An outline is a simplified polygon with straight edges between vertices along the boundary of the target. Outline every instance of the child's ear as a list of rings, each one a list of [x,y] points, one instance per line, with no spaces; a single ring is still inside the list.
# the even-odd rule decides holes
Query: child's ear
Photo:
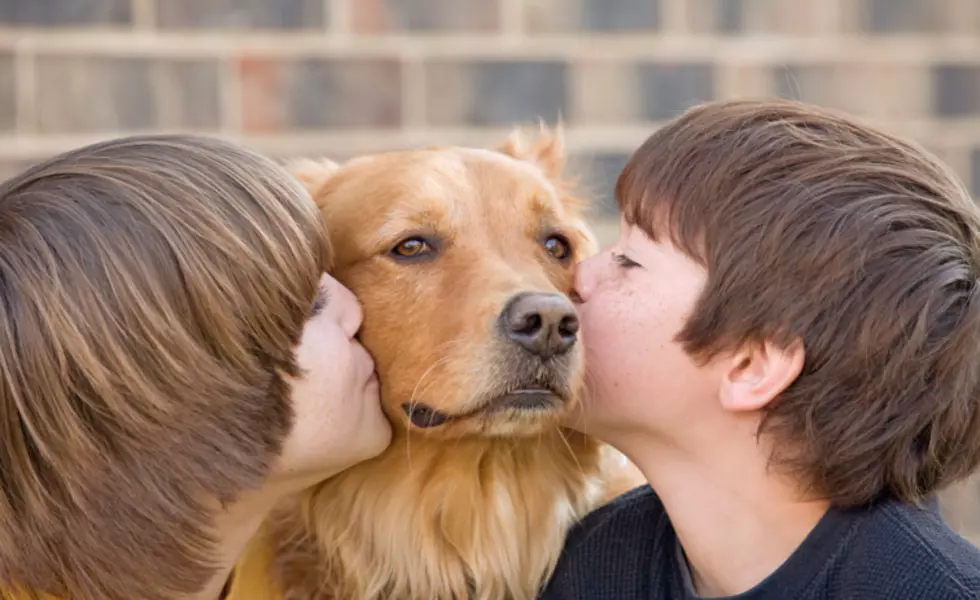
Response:
[[[732,355],[724,376],[720,397],[723,409],[733,412],[759,411],[774,400],[797,379],[803,368],[805,357],[805,351],[801,340],[796,340],[784,348],[768,341],[760,344],[746,344]]]

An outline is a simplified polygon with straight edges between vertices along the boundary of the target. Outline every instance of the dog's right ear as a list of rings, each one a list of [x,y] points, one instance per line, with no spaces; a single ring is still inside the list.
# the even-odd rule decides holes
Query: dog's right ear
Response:
[[[339,168],[339,164],[331,160],[324,158],[315,159],[307,158],[298,158],[287,163],[283,166],[304,185],[314,200],[319,205],[320,190]]]

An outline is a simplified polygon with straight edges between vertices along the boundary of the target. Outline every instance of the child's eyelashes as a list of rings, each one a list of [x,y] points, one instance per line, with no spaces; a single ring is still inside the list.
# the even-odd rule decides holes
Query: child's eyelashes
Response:
[[[310,311],[310,316],[311,318],[321,313],[325,307],[328,299],[327,295],[327,291],[325,287],[321,285],[318,290],[317,294]]]
[[[631,268],[640,267],[641,265],[624,254],[615,252],[611,255],[613,256],[613,261],[618,265],[623,268]]]

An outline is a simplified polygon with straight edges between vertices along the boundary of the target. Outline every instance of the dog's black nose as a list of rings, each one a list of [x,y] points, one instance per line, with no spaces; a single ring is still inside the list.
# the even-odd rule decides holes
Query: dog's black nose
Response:
[[[506,304],[499,317],[500,326],[504,335],[529,351],[543,358],[547,358],[567,352],[576,342],[579,322],[573,306],[569,300],[562,295],[549,293],[520,293],[511,298]]]

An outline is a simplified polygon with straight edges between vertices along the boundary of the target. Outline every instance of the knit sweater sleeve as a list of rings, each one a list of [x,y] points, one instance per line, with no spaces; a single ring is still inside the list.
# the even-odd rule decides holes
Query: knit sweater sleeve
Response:
[[[662,538],[668,526],[661,502],[648,486],[642,486],[624,494],[589,515],[571,531],[555,573],[538,600],[637,600],[651,597],[651,571],[666,547]]]

